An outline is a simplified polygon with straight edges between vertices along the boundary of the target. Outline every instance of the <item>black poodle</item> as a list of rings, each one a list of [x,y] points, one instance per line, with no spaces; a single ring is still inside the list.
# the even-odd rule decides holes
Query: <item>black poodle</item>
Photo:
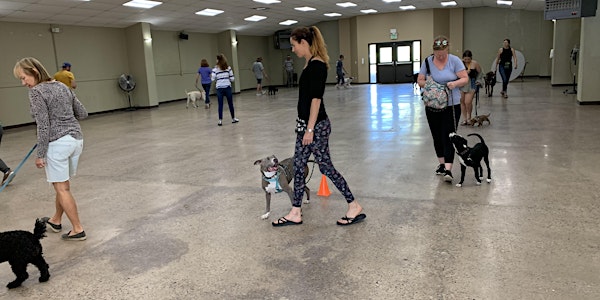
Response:
[[[50,275],[48,269],[49,267],[42,255],[42,246],[39,240],[46,236],[46,224],[42,219],[37,219],[34,228],[33,234],[29,232],[20,230],[4,232],[0,233],[0,263],[8,261],[11,266],[12,270],[17,277],[14,281],[8,283],[7,288],[12,289],[20,286],[29,276],[27,272],[27,265],[30,263],[36,266],[40,272],[39,282],[45,282],[49,280]]]

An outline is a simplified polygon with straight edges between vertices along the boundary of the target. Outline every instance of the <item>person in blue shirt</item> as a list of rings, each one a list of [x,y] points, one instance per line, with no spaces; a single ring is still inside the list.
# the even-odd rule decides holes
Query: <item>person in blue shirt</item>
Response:
[[[344,55],[340,55],[339,58],[339,59],[336,64],[336,70],[337,80],[336,87],[339,88],[343,86],[344,86],[344,75],[348,73],[343,66]]]
[[[212,80],[211,81],[211,76],[212,70],[209,65],[207,60],[206,59],[202,59],[200,68],[198,70],[196,80],[196,86],[198,89],[198,82],[200,78],[201,84],[205,92],[205,107],[207,110],[210,106],[210,98],[209,98]]]
[[[426,115],[434,143],[434,147],[439,163],[435,171],[436,175],[443,175],[445,181],[451,183],[453,179],[451,170],[455,153],[455,150],[450,140],[449,134],[455,132],[461,115],[460,98],[460,92],[459,88],[467,84],[469,80],[463,61],[458,57],[449,53],[449,41],[447,37],[443,36],[439,36],[434,39],[433,49],[434,54],[425,59],[429,66],[430,72],[427,71],[426,63],[422,64],[417,81],[421,88],[425,88],[426,76],[430,76],[436,82],[447,86],[450,91],[448,106],[441,110],[435,110],[425,106]]]

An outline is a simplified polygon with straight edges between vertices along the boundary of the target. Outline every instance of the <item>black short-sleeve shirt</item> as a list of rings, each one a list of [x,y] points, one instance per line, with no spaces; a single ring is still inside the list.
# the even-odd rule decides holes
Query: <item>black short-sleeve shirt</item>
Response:
[[[306,67],[302,72],[299,81],[299,98],[297,107],[298,113],[298,117],[308,123],[310,112],[311,103],[313,98],[321,99],[321,102],[317,119],[317,123],[328,118],[325,110],[323,97],[325,89],[325,84],[327,76],[327,67],[325,63],[321,61],[311,59],[308,63]]]

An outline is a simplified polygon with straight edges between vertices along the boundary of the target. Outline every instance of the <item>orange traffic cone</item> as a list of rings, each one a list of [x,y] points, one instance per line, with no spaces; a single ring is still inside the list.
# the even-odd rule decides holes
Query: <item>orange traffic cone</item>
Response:
[[[331,193],[328,187],[326,175],[322,175],[322,177],[319,189],[317,195],[319,196],[323,196],[328,197]]]

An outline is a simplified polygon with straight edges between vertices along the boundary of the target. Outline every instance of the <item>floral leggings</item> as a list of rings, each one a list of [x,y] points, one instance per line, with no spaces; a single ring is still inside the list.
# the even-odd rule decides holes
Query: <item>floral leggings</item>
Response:
[[[312,153],[319,166],[320,172],[328,177],[345,198],[348,204],[354,201],[354,197],[349,188],[347,183],[344,178],[334,167],[331,160],[328,141],[331,130],[331,125],[328,118],[316,124],[314,134],[313,143],[306,145],[302,145],[302,141],[304,133],[298,133],[295,146],[294,165],[294,199],[292,205],[294,207],[301,207],[305,184],[304,179],[304,168],[307,164],[309,158]]]

